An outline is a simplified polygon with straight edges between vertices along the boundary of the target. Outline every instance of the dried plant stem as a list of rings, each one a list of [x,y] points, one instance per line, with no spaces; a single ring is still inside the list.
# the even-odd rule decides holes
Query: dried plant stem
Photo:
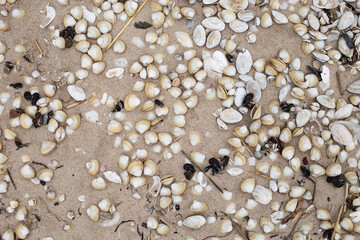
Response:
[[[337,85],[338,85],[341,96],[343,92],[341,83],[340,76],[339,72],[337,70],[336,75]]]
[[[37,41],[38,40],[34,40],[35,44],[41,55],[45,55],[44,54],[42,50]]]
[[[232,232],[232,231],[222,236],[213,235],[209,236],[206,237],[201,240],[205,240],[215,238],[223,238],[229,236]]]
[[[348,196],[349,184],[347,181],[345,187],[346,187],[345,192],[344,207],[344,208],[343,212],[345,213],[347,209],[347,204],[346,203]]]
[[[189,159],[190,162],[201,172],[206,176],[207,176],[211,183],[222,193],[223,193],[223,191],[211,178],[211,177],[206,174],[200,167],[196,165],[189,155],[182,150],[183,151],[181,151],[184,156]]]
[[[247,240],[249,240],[249,238],[246,233],[243,232],[241,227],[240,224],[239,224],[234,221],[233,220],[230,216],[225,213],[226,212],[221,211],[221,213],[223,213],[231,222],[234,226],[234,227],[241,236]]]
[[[15,184],[11,174],[9,170],[7,168],[7,173],[9,176],[11,182],[15,189],[16,191],[17,189],[17,188]]]
[[[249,169],[247,170],[257,175],[267,179],[269,180],[273,180],[271,177],[264,175],[256,171]]]
[[[293,233],[296,228],[296,227],[299,222],[301,218],[298,218],[293,226],[293,227],[290,232],[285,238],[285,240],[291,239],[289,238],[291,237]]]
[[[72,108],[79,105],[87,100],[85,99],[86,100],[79,101],[66,106],[65,108],[68,109]]]
[[[254,155],[245,142],[241,139],[240,139],[242,144],[243,144],[247,151],[249,152],[252,157],[254,157]]]
[[[340,220],[344,207],[344,205],[342,205],[339,212],[338,213],[337,219],[335,223],[333,231],[331,236],[331,240],[333,240],[335,236],[336,228]]]
[[[148,0],[145,0],[142,4],[138,9],[136,12],[129,20],[126,24],[120,31],[110,44],[106,49],[106,50],[110,49],[110,48],[114,43],[120,36],[128,26],[141,10],[145,4],[146,4]]]
[[[47,212],[54,216],[54,217],[60,221],[65,223],[66,224],[71,225],[70,223],[63,219],[58,216],[50,210],[40,196],[39,198],[41,202],[44,206]]]

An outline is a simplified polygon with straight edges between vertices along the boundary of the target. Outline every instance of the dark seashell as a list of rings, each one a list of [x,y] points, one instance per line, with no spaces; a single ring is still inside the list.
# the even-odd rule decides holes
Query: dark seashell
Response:
[[[152,25],[152,24],[149,23],[144,21],[139,21],[134,24],[135,28],[140,29],[147,29],[153,26]]]

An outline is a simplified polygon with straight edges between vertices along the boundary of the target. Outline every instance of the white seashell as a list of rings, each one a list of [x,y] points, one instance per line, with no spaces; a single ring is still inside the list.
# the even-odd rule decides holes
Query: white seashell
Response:
[[[111,68],[113,69],[109,69],[105,72],[107,73],[105,74],[107,78],[111,78],[116,77],[120,79],[122,78],[124,71],[124,69],[122,68]]]
[[[358,81],[355,81],[347,87],[347,91],[352,92],[350,93],[360,94],[360,80],[356,80]]]
[[[259,83],[257,81],[251,80],[253,81],[249,81],[246,86],[246,92],[249,93],[253,93],[254,95],[254,100],[255,102],[259,102],[261,98],[261,89]]]
[[[331,132],[331,134],[334,140],[340,144],[345,145],[351,145],[353,142],[357,141],[360,137],[360,127],[358,124],[348,121],[338,121],[331,124],[330,124],[329,128]]]
[[[338,23],[337,27],[339,30],[343,30],[349,27],[354,23],[355,17],[352,11],[345,11],[341,16]]]
[[[206,218],[204,216],[200,215],[195,215],[188,217],[184,219],[183,224],[186,227],[194,229],[198,229],[203,226],[206,222]]]
[[[273,17],[275,22],[279,24],[284,24],[288,23],[289,20],[288,19],[285,15],[280,12],[276,11],[277,10],[272,10],[271,13]]]
[[[206,33],[204,27],[201,25],[199,25],[194,29],[193,34],[193,40],[196,45],[200,47],[205,45],[206,39]]]
[[[231,29],[235,32],[237,33],[241,33],[247,31],[248,29],[248,24],[245,22],[238,20],[234,20],[236,21],[232,21],[229,25],[230,29]]]
[[[220,31],[214,30],[216,31],[212,31],[208,36],[206,42],[206,47],[210,49],[215,47],[219,45],[221,40],[221,35]]]
[[[182,46],[190,48],[194,47],[193,46],[192,41],[189,35],[185,32],[175,32],[175,36],[178,41],[182,44]]]
[[[79,87],[74,85],[71,85],[67,87],[67,90],[70,95],[74,100],[78,101],[82,101],[86,99],[86,95],[83,89]]]
[[[245,49],[242,49],[240,53],[238,55],[236,61],[236,68],[238,72],[239,73],[243,75],[243,74],[247,74],[251,70],[253,63],[252,57],[249,51]]]
[[[84,6],[82,4],[81,8],[83,12],[83,18],[85,18],[88,22],[89,23],[93,24],[93,22],[94,24],[96,20],[96,16],[95,13],[94,13],[90,11]]]
[[[226,123],[237,123],[241,121],[242,120],[242,116],[241,113],[236,110],[232,108],[228,108],[230,109],[225,109],[225,110],[221,112],[220,116],[221,120],[222,120]]]
[[[222,20],[217,17],[208,17],[210,18],[206,18],[202,21],[202,25],[207,29],[213,31],[213,30],[222,31],[225,29],[225,24]]]
[[[311,115],[311,112],[309,110],[305,109],[301,110],[301,111],[297,113],[296,118],[296,124],[298,127],[302,127],[307,124],[310,119]]]
[[[271,190],[260,185],[257,185],[252,193],[252,195],[256,201],[260,203],[260,204],[267,205],[272,199],[272,192]]]
[[[56,15],[56,13],[55,9],[48,4],[46,7],[46,16],[42,23],[40,25],[41,28],[45,28],[46,27],[53,21]]]
[[[114,171],[105,171],[104,174],[105,177],[108,181],[121,184],[122,182],[120,176]]]
[[[245,10],[248,6],[248,0],[220,0],[220,5],[224,8],[228,10],[230,10],[234,12],[240,12],[238,11]]]

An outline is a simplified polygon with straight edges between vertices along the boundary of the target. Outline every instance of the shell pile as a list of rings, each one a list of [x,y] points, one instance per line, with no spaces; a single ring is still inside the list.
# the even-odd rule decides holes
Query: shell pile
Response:
[[[35,42],[37,48],[14,37],[12,30],[31,17],[19,0],[0,0],[0,66],[4,68],[0,80],[9,84],[0,84],[0,207],[0,228],[0,239],[76,239],[82,222],[106,234],[106,239],[120,239],[118,232],[128,229],[128,239],[228,239],[245,240],[290,239],[296,240],[317,239],[356,240],[360,233],[360,187],[358,171],[360,167],[360,1],[318,0],[309,1],[303,0],[151,0],[140,13],[142,0],[94,0],[90,3],[62,0],[42,4],[43,9],[37,14],[36,31],[45,31],[47,36]],[[284,34],[283,29],[294,29],[291,33],[299,42],[300,55],[295,55],[293,49],[258,45],[266,34]],[[68,70],[51,66],[45,70],[41,65],[42,61],[66,61],[55,56],[65,52],[78,62]],[[113,42],[119,28],[134,18],[133,31],[126,29],[128,35]],[[53,236],[40,236],[38,228],[55,216],[48,234]],[[67,183],[65,189],[56,187],[72,175],[83,174],[80,182]],[[82,134],[101,132],[101,138],[77,140]],[[113,83],[112,96],[106,92],[105,81]],[[81,183],[89,193],[73,192],[72,186],[83,191]],[[73,159],[64,159],[63,152],[74,154]],[[66,13],[62,16],[55,11],[61,8]],[[65,232],[57,231],[59,223]],[[127,211],[136,207],[137,213]],[[88,144],[97,149],[86,149]],[[272,51],[262,54],[264,48]],[[25,197],[16,191],[25,191]],[[31,70],[24,64],[31,64]]]

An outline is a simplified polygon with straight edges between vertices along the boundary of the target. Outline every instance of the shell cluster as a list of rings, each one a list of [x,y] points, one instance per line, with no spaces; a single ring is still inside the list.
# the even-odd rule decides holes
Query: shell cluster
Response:
[[[92,4],[78,5],[67,0],[57,0],[57,5],[47,4],[41,12],[41,24],[37,27],[48,31],[48,38],[40,43],[55,51],[69,51],[81,61],[71,70],[45,70],[38,66],[29,73],[22,72],[22,61],[39,61],[48,58],[35,40],[41,55],[31,59],[31,46],[0,39],[0,64],[4,65],[4,78],[13,82],[0,91],[0,117],[8,120],[0,133],[6,144],[14,143],[23,152],[36,143],[42,157],[49,160],[46,164],[35,160],[36,153],[30,151],[22,156],[20,168],[16,170],[10,161],[16,161],[0,141],[0,199],[6,211],[15,221],[7,230],[1,229],[1,239],[25,239],[33,237],[31,231],[41,224],[37,209],[42,207],[63,224],[63,230],[70,234],[76,218],[84,214],[94,227],[117,228],[128,222],[132,233],[163,239],[178,238],[177,232],[185,231],[187,240],[202,238],[264,240],[270,238],[305,240],[313,237],[350,240],[357,239],[360,232],[360,192],[358,170],[360,166],[360,81],[358,77],[360,66],[360,1],[316,0],[309,2],[305,0],[209,0],[195,1],[154,0],[147,3],[147,15],[139,17],[142,1],[93,0]],[[78,194],[79,209],[67,209],[65,193],[56,190],[58,168],[69,168],[54,159],[66,137],[75,139],[75,135],[87,130],[80,123],[84,120],[101,128],[105,139],[111,139],[114,156],[89,156],[83,151],[86,161],[79,162],[77,171],[85,172],[84,183],[97,198]],[[287,48],[276,49],[271,56],[260,57],[252,48],[256,44],[261,31],[268,32],[281,28],[290,23],[295,34],[302,39],[300,47],[305,56],[296,56]],[[4,36],[11,31],[10,23],[16,23],[28,18],[27,11],[15,0],[0,0],[0,7],[5,6],[12,11],[1,10],[0,31]],[[94,81],[95,77],[104,81],[113,81],[125,88],[130,84],[130,92],[123,91],[113,96],[90,89],[88,81]],[[43,188],[46,198],[25,194],[25,200],[15,197],[16,182],[36,185]],[[136,31],[127,42],[118,39],[113,43],[116,28],[134,18]],[[191,122],[202,111],[200,107],[212,109],[211,113],[202,117],[213,122],[216,130],[203,131],[210,126],[194,126]],[[35,135],[45,129],[47,139],[26,143],[25,131]],[[344,188],[345,196],[329,195],[339,206],[330,206],[318,192],[327,195]],[[124,217],[122,206],[130,203],[139,207],[139,213]],[[67,211],[65,219],[50,210],[62,202]],[[218,140],[217,148],[205,153],[204,146]],[[64,16],[58,16],[56,10],[60,5],[68,10]],[[215,132],[227,137],[223,143],[211,134]],[[123,56],[131,54],[133,49],[142,53],[127,59]],[[117,56],[111,64],[107,56]],[[174,169],[180,161],[184,169]],[[13,78],[14,74],[21,74],[21,79]],[[238,201],[240,194],[247,201]],[[132,199],[123,198],[130,192]],[[121,189],[115,195],[112,189]],[[186,28],[176,28],[184,23]],[[170,169],[162,169],[165,163]],[[83,149],[75,148],[77,154]],[[50,240],[56,237],[41,237]],[[230,179],[230,185],[223,179]]]

